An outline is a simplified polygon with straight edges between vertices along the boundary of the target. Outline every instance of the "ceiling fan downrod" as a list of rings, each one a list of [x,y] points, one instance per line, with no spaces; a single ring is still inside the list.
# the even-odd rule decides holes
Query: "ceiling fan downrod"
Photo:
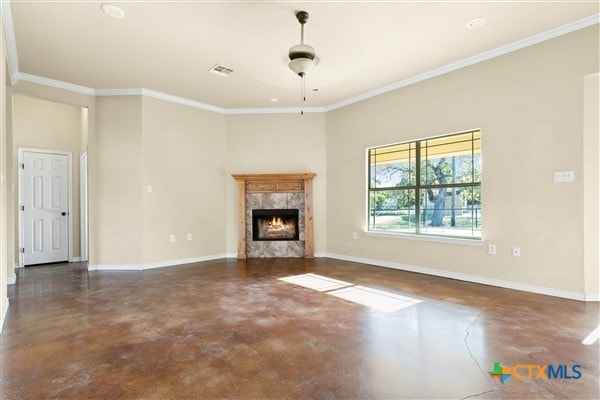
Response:
[[[309,17],[308,11],[300,11],[296,13],[296,17],[301,26],[301,39],[300,44],[291,47],[288,54],[290,60],[288,65],[291,70],[301,78],[301,115],[304,114],[303,110],[304,102],[306,101],[305,90],[305,78],[307,73],[315,67],[319,61],[317,56],[313,47],[304,43],[304,27]]]

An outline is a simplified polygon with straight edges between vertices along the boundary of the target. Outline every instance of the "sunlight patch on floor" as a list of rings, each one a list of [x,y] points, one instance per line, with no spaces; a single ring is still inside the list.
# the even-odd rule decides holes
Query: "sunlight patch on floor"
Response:
[[[279,278],[279,280],[290,283],[321,292],[380,311],[385,312],[393,312],[422,302],[416,299],[384,291],[357,285],[351,283],[330,278],[315,274],[310,273],[288,277]]]
[[[333,279],[322,276],[315,274],[309,273],[307,274],[299,275],[282,278],[278,279],[280,280],[322,292],[346,287],[353,286],[353,284],[346,282]]]
[[[591,345],[595,343],[599,338],[600,334],[600,325],[594,329],[582,342],[582,344],[587,345]]]
[[[355,286],[347,288],[341,289],[328,292],[330,295],[385,312],[391,312],[408,307],[421,302],[420,300],[413,299],[408,297],[402,296],[387,292],[361,286]]]

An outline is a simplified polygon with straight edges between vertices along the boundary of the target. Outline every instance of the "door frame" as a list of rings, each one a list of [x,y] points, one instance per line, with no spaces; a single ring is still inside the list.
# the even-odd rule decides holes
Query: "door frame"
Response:
[[[88,186],[88,152],[86,148],[80,156],[80,235],[80,262],[87,262],[89,257],[89,221],[88,217],[89,213]]]
[[[72,206],[73,202],[72,183],[72,153],[70,152],[31,148],[19,147],[18,150],[18,163],[17,167],[19,172],[18,175],[18,224],[19,230],[18,234],[19,244],[18,252],[19,256],[19,267],[24,267],[24,256],[20,249],[24,246],[24,242],[23,212],[22,208],[23,200],[23,153],[28,152],[48,154],[64,155],[67,156],[68,192],[68,262],[73,262],[73,219]]]

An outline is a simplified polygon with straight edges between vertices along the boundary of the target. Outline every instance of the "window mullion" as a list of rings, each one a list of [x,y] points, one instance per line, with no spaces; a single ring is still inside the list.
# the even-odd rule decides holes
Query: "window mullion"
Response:
[[[415,199],[415,233],[418,234],[420,233],[420,196],[421,174],[421,158],[420,141],[416,141],[416,163],[415,170],[416,174]]]
[[[369,179],[368,184],[370,189],[373,189],[372,183],[377,177],[376,171],[377,169],[377,150],[369,150],[369,161],[368,159],[369,166]],[[373,197],[371,192],[369,192],[369,198],[368,223],[371,227],[375,228],[375,218],[373,209],[372,204]],[[373,157],[373,168],[371,165],[371,157]],[[372,172],[374,176],[371,177]],[[373,169],[373,171],[370,170]]]
[[[433,184],[421,185],[418,187],[421,189],[428,189],[447,188],[468,187],[480,186],[479,182],[470,183],[466,182],[467,183],[462,183],[458,182],[460,183],[437,184]]]
[[[471,132],[471,181],[474,185],[475,182],[474,175],[475,177],[475,168],[474,145],[474,132]],[[474,193],[474,186],[471,189],[471,203],[470,207],[471,221],[471,234],[473,237],[475,225],[474,218],[474,197],[473,199]]]

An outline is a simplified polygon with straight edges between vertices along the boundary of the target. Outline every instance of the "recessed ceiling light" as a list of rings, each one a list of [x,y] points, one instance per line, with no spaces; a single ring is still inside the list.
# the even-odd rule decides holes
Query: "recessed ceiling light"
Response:
[[[466,28],[469,29],[476,29],[481,27],[486,23],[487,19],[482,17],[478,17],[469,21],[466,25]]]
[[[125,12],[120,8],[112,4],[105,3],[107,4],[101,4],[101,9],[107,14],[112,17],[120,19],[125,17]]]
[[[279,99],[277,98],[270,98],[270,101],[274,103],[279,101]]]

